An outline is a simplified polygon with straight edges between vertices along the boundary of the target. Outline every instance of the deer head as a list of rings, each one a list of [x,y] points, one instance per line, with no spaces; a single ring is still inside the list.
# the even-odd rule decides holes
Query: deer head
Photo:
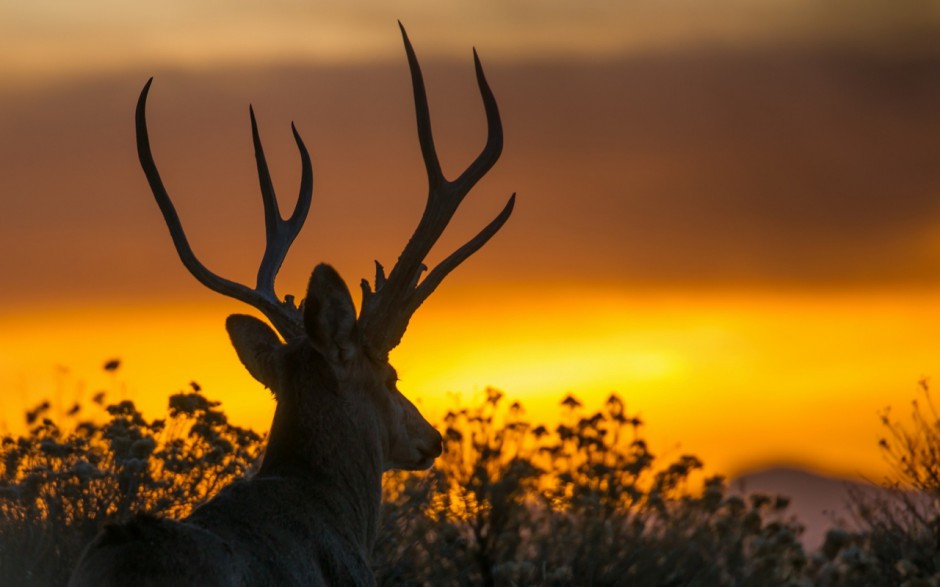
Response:
[[[512,212],[515,193],[492,222],[426,274],[424,261],[466,195],[497,161],[502,149],[502,129],[497,106],[474,49],[476,76],[486,115],[488,134],[485,146],[468,168],[454,180],[444,178],[433,141],[428,104],[419,64],[405,30],[401,28],[411,74],[419,139],[428,179],[427,205],[417,227],[389,274],[378,261],[373,282],[361,281],[362,301],[358,317],[349,290],[335,270],[321,263],[313,272],[304,302],[298,308],[290,295],[280,300],[273,287],[277,273],[309,210],[312,193],[312,168],[307,150],[294,125],[292,131],[301,156],[302,173],[299,198],[290,218],[281,217],[253,111],[249,111],[265,219],[266,245],[254,288],[217,276],[194,256],[173,204],[163,184],[151,152],[145,113],[152,78],[143,88],[136,110],[137,143],[139,158],[183,265],[206,287],[254,306],[270,321],[274,328],[251,316],[235,315],[228,317],[227,328],[239,358],[253,377],[273,391],[278,403],[261,472],[308,466],[310,458],[321,472],[332,466],[318,461],[337,456],[329,449],[354,443],[361,449],[359,457],[373,460],[378,470],[427,468],[441,452],[441,436],[396,388],[396,375],[388,360],[389,352],[399,344],[412,315],[449,272],[482,247],[500,229]]]
[[[252,376],[274,392],[278,404],[260,474],[278,474],[285,470],[310,468],[312,463],[318,474],[332,476],[334,467],[343,464],[334,460],[355,459],[358,464],[373,464],[372,470],[404,469],[413,470],[429,468],[441,451],[442,437],[397,388],[397,375],[387,361],[375,356],[363,339],[357,323],[352,297],[338,273],[330,265],[321,264],[313,271],[303,309],[305,334],[284,344],[268,325],[252,316],[232,315],[226,320],[226,326],[239,358]]]

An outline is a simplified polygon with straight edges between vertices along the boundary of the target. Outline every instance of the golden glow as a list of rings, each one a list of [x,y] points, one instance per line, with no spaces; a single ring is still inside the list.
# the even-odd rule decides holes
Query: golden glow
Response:
[[[880,409],[892,405],[902,412],[915,396],[918,378],[940,370],[940,342],[934,334],[940,326],[940,293],[807,296],[760,295],[747,298],[717,294],[685,297],[666,293],[589,292],[515,293],[505,296],[448,292],[446,287],[416,315],[403,344],[393,355],[404,392],[418,401],[433,421],[456,402],[477,402],[486,386],[501,388],[512,399],[522,399],[531,419],[552,422],[559,414],[558,403],[568,392],[580,397],[587,410],[599,408],[609,392],[619,392],[631,412],[642,416],[653,451],[669,460],[687,452],[701,456],[710,471],[732,473],[745,467],[784,462],[878,477],[886,470],[877,450]],[[269,395],[242,370],[230,348],[222,325],[224,314],[238,306],[222,304],[209,307],[131,307],[57,315],[22,312],[6,318],[0,336],[0,385],[16,392],[3,403],[5,420],[16,429],[23,407],[52,396],[68,405],[78,394],[87,399],[99,387],[134,399],[151,415],[161,414],[167,397],[195,378],[212,398],[221,399],[234,421],[264,430],[274,407]],[[124,364],[114,380],[99,369],[105,359],[120,356]]]
[[[86,401],[99,390],[107,391],[110,400],[133,399],[150,417],[164,413],[167,399],[171,394],[188,388],[191,381],[199,382],[213,399],[223,400],[226,411],[235,421],[249,424],[259,431],[267,428],[274,407],[270,395],[255,384],[241,367],[229,345],[223,325],[227,307],[221,304],[211,307],[180,306],[166,307],[83,308],[75,312],[23,311],[3,318],[4,327],[0,332],[0,386],[15,393],[3,401],[3,425],[17,431],[21,426],[23,409],[49,398],[67,407],[76,401]],[[122,363],[118,373],[110,376],[101,367],[111,358],[120,358]]]
[[[877,412],[890,404],[903,409],[916,393],[916,380],[937,369],[940,347],[928,334],[940,321],[936,294],[908,295],[757,296],[750,298],[717,295],[688,299],[653,293],[641,296],[570,293],[533,302],[528,298],[482,302],[462,299],[463,312],[445,317],[430,308],[415,324],[398,358],[406,389],[473,392],[492,384],[525,401],[534,417],[547,420],[558,415],[557,404],[567,391],[577,394],[588,407],[598,408],[611,390],[620,393],[631,411],[639,412],[648,423],[647,433],[655,448],[675,457],[686,451],[702,456],[711,469],[730,473],[742,467],[778,462],[808,465],[844,473],[876,475],[885,470],[875,446],[880,432]],[[437,347],[442,358],[421,362],[419,355]]]

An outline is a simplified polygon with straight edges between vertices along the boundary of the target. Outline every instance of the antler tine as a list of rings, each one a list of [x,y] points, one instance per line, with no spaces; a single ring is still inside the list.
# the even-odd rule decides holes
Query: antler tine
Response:
[[[260,291],[269,292],[276,299],[274,288],[275,277],[291,245],[301,229],[308,213],[312,198],[312,166],[308,152],[293,123],[291,128],[300,153],[302,165],[302,173],[300,191],[295,209],[288,221],[282,218],[267,165],[253,108],[249,107],[253,141],[265,216],[266,242],[264,254],[258,271],[256,289]]]
[[[502,153],[503,143],[503,131],[497,105],[493,94],[485,77],[481,62],[475,48],[473,52],[477,81],[483,102],[487,120],[488,130],[486,143],[482,151],[474,161],[454,183],[458,186],[458,191],[464,194],[468,193],[472,188],[492,167],[497,161]]]
[[[209,270],[194,254],[186,236],[178,215],[163,183],[152,154],[146,120],[146,102],[153,78],[149,78],[141,92],[135,113],[138,157],[182,263],[197,280],[211,290],[246,303],[258,309],[266,316],[285,339],[291,339],[303,333],[301,314],[290,298],[282,302],[276,296],[273,286],[274,278],[287,251],[304,222],[312,195],[312,169],[307,151],[294,128],[294,136],[300,150],[303,167],[300,196],[291,218],[286,221],[281,219],[261,146],[253,113],[251,111],[252,127],[266,219],[266,249],[259,271],[257,287],[253,289],[222,277]]]
[[[427,202],[419,224],[387,278],[380,264],[376,263],[376,276],[374,293],[365,279],[362,283],[363,301],[359,322],[365,336],[376,352],[387,353],[398,345],[413,313],[453,269],[482,247],[502,226],[513,210],[515,194],[513,194],[500,214],[475,237],[449,256],[419,284],[420,274],[427,269],[424,260],[447,226],[466,195],[497,161],[502,151],[503,133],[497,104],[486,80],[477,52],[473,52],[477,80],[487,118],[488,134],[483,150],[465,171],[453,182],[444,177],[434,145],[427,97],[420,66],[404,27],[399,22],[411,73],[419,141],[428,177],[429,192]]]
[[[413,307],[412,312],[431,294],[445,277],[455,268],[485,245],[503,226],[513,211],[516,193],[513,193],[501,213],[473,238],[449,256],[432,270],[416,289],[415,294],[410,302]]]
[[[429,188],[432,192],[440,183],[446,183],[434,145],[430,117],[428,101],[422,73],[413,47],[401,22],[398,22],[402,35],[411,74],[419,141],[420,146],[424,160],[429,182]]]

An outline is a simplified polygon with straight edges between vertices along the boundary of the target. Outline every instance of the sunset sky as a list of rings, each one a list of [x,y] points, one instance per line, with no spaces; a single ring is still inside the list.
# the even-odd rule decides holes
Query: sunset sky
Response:
[[[424,69],[436,138],[446,174],[454,177],[471,161],[485,140],[485,121],[473,77],[471,47],[479,51],[503,116],[506,136],[503,158],[473,192],[430,260],[439,260],[495,216],[511,192],[518,192],[515,214],[490,244],[454,273],[416,315],[394,359],[404,389],[434,420],[455,401],[472,402],[490,385],[524,402],[534,419],[555,418],[559,401],[571,391],[593,410],[614,390],[643,418],[653,451],[669,459],[690,451],[724,474],[785,462],[837,473],[878,477],[887,471],[877,449],[882,408],[904,417],[922,377],[940,376],[940,4],[921,0],[690,0],[326,1],[168,0],[152,5],[104,0],[0,2],[0,346],[1,426],[18,429],[24,407],[50,397],[69,403],[103,389],[132,398],[153,415],[161,414],[168,395],[197,380],[239,423],[266,429],[274,401],[239,365],[223,329],[225,315],[249,309],[203,288],[182,268],[136,159],[132,111],[142,85],[153,75],[148,114],[154,154],[198,256],[217,273],[252,284],[263,247],[263,224],[246,107],[254,105],[283,209],[292,206],[301,172],[289,125],[294,120],[312,154],[316,184],[310,218],[281,272],[277,291],[299,296],[314,264],[328,260],[352,286],[371,272],[373,258],[391,266],[417,222],[426,194],[407,70],[396,19],[405,23]],[[113,356],[124,362],[115,376],[100,369]]]

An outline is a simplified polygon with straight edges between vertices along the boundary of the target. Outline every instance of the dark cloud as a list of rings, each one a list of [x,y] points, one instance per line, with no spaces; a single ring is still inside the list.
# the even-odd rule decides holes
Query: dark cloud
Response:
[[[940,61],[923,53],[916,58],[853,53],[763,51],[758,53],[705,52],[637,57],[621,61],[493,65],[488,70],[507,124],[504,158],[478,188],[437,255],[443,256],[496,213],[511,190],[520,192],[516,215],[476,264],[473,260],[452,279],[459,281],[500,279],[526,283],[572,281],[638,284],[842,286],[911,284],[940,279]],[[309,225],[284,270],[285,291],[298,291],[310,266],[323,259],[334,261],[352,284],[370,271],[372,257],[391,264],[418,218],[425,190],[405,67],[398,64],[349,67],[302,67],[159,73],[151,94],[151,123],[155,154],[199,254],[220,272],[251,282],[263,239],[246,110],[254,102],[284,208],[294,199],[300,169],[288,126],[294,118],[311,150],[316,168],[315,202]],[[14,286],[3,288],[7,300],[84,294],[90,296],[188,295],[197,287],[179,266],[135,159],[132,109],[147,74],[126,75],[0,92],[0,274]],[[426,64],[435,130],[446,171],[453,175],[472,159],[484,140],[484,124],[469,61]]]
[[[940,206],[940,111],[935,107],[940,96],[940,65],[934,58],[911,61],[803,53],[713,54],[653,58],[567,70],[542,71],[540,88],[530,88],[531,94],[546,96],[539,106],[520,110],[519,127],[538,130],[522,150],[548,156],[542,173],[526,172],[527,177],[539,177],[537,193],[556,193],[549,205],[559,205],[557,239],[572,242],[567,267],[589,266],[592,272],[614,270],[629,281],[790,283],[796,285],[918,282],[940,276],[935,234]]]

